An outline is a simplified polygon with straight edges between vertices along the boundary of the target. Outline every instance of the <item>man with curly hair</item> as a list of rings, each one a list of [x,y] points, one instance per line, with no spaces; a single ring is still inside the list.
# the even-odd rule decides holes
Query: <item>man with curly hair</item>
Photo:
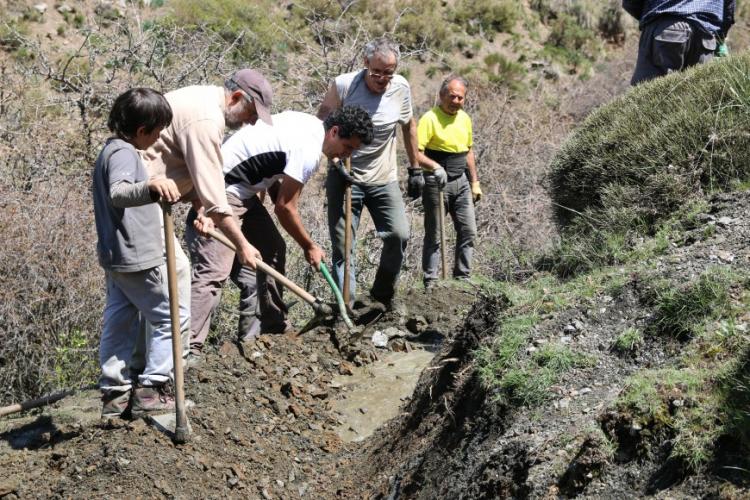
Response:
[[[285,242],[258,195],[267,192],[274,204],[274,211],[281,225],[302,249],[309,264],[317,269],[325,257],[322,248],[313,241],[303,224],[297,209],[303,186],[319,168],[322,152],[328,159],[349,157],[359,146],[369,144],[373,137],[372,121],[362,108],[347,106],[328,116],[324,122],[311,115],[299,112],[288,111],[272,116],[273,126],[261,122],[242,128],[225,142],[221,149],[227,198],[244,236],[260,253],[264,262],[284,275],[286,248]],[[240,313],[238,336],[241,341],[251,340],[262,333],[284,333],[290,330],[280,284],[264,274],[242,264],[233,253],[217,241],[199,234],[203,227],[199,221],[195,230],[189,224],[187,238],[193,266],[191,306],[191,352],[198,355],[208,334],[211,314],[219,302],[222,285],[230,275],[240,290]],[[197,213],[190,213],[189,219],[196,219]]]

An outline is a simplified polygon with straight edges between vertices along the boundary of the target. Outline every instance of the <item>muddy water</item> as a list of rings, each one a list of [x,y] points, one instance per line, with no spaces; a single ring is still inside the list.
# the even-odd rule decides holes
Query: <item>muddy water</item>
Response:
[[[396,416],[405,399],[411,396],[421,373],[429,364],[436,353],[419,349],[408,352],[389,352],[382,356],[380,360],[372,364],[356,369],[352,376],[340,376],[334,379],[334,383],[342,385],[342,398],[335,402],[334,410],[342,416],[338,417],[342,423],[336,430],[343,440],[349,442],[362,440],[371,435],[374,431],[388,420]]]

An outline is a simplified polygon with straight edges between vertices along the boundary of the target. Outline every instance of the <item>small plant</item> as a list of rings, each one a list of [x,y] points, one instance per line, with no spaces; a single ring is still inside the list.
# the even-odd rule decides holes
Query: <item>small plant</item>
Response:
[[[728,268],[714,267],[706,270],[697,280],[681,287],[667,285],[656,291],[655,304],[655,317],[652,329],[661,334],[666,334],[677,338],[684,339],[691,337],[695,332],[696,327],[707,320],[717,318],[729,311],[730,305],[729,287],[735,279]]]
[[[499,32],[510,32],[520,18],[521,12],[517,2],[510,0],[460,0],[455,7],[454,16],[456,22],[461,24],[469,35],[481,33],[489,36]]]
[[[644,337],[642,332],[638,328],[629,327],[624,330],[615,340],[612,346],[612,349],[617,352],[623,354],[634,354],[644,344]]]

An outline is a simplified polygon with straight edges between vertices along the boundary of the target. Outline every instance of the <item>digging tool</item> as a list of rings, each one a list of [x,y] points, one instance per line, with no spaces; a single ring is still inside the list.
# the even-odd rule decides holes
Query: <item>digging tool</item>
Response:
[[[330,287],[336,299],[339,309],[339,313],[344,321],[350,333],[355,331],[355,328],[351,320],[348,316],[345,303],[341,293],[335,283],[326,265],[322,262],[320,262],[319,270],[323,275]]]
[[[445,228],[445,218],[444,195],[443,188],[438,187],[439,201],[439,222],[440,242],[441,264],[441,276],[443,280],[447,279],[446,247]]]
[[[345,192],[345,231],[344,268],[343,299],[347,307],[350,303],[351,294],[350,285],[350,275],[352,240],[352,230],[351,226],[352,220],[352,188],[351,184],[347,184]],[[347,173],[351,174],[351,163],[350,158],[346,158],[346,167]]]
[[[256,266],[258,270],[270,276],[280,283],[311,306],[315,312],[316,316],[332,316],[333,312],[332,308],[308,292],[267,264],[260,260],[256,260]],[[221,243],[231,250],[236,252],[236,247],[226,236],[219,232],[214,230],[210,230],[206,233]]]
[[[97,388],[99,384],[92,384],[90,385],[74,389],[68,389],[45,396],[10,405],[4,407],[0,407],[0,417],[52,404],[63,399],[68,396],[84,390],[92,390]]]
[[[189,434],[189,426],[185,409],[184,378],[182,363],[182,342],[180,329],[179,306],[179,297],[176,268],[174,227],[171,204],[162,203],[168,282],[169,299],[172,335],[172,350],[174,365],[175,397],[175,414],[176,420],[174,436],[174,441],[179,444],[187,442]]]

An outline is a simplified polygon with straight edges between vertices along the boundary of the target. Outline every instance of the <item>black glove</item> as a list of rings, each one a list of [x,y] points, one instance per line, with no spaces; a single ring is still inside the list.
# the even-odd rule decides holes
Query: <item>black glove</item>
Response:
[[[425,182],[421,168],[417,167],[418,168],[408,168],[407,195],[412,199],[416,199],[421,197]]]
[[[344,183],[348,185],[359,185],[359,184],[346,169],[345,165],[344,165],[343,161],[339,161],[335,163],[335,168]]]

